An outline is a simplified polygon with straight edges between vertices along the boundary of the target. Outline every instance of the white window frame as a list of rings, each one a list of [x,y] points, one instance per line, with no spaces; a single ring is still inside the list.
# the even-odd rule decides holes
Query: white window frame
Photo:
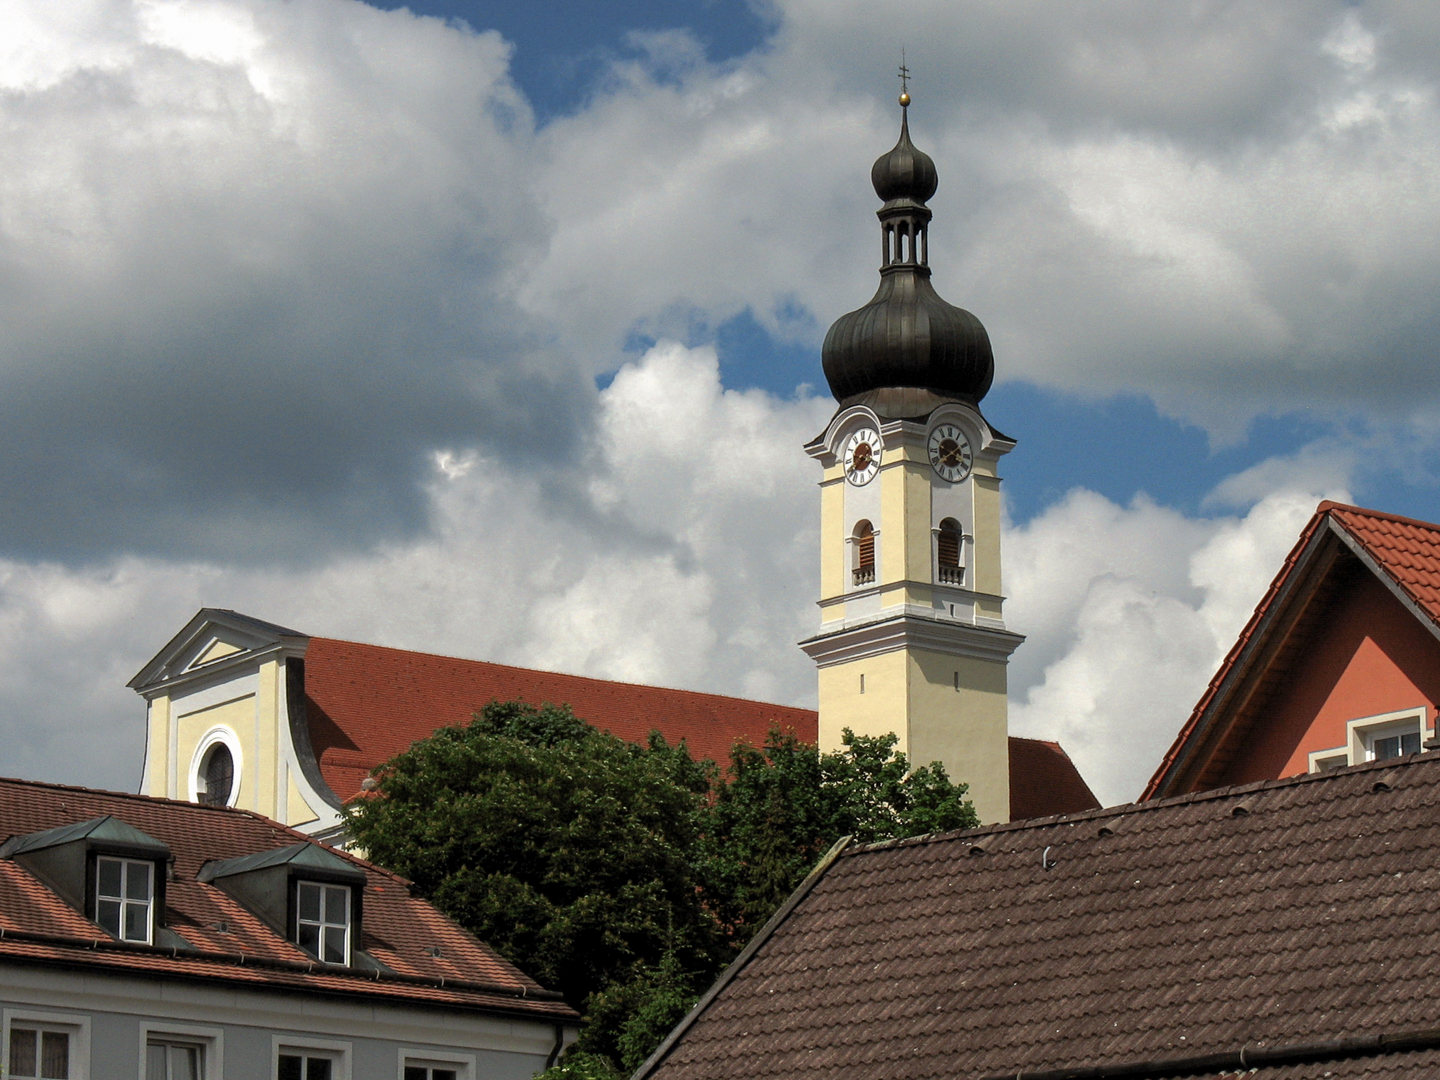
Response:
[[[188,799],[192,802],[200,802],[201,770],[209,750],[217,744],[223,744],[231,754],[233,766],[232,788],[225,806],[235,806],[238,801],[242,783],[243,757],[239,737],[232,729],[224,725],[218,725],[206,731],[197,744],[188,771]]]
[[[63,1030],[72,1036],[72,1042],[70,1059],[72,1080],[90,1080],[90,1018],[87,1014],[45,1012],[26,1009],[5,1009],[3,1015],[3,1027],[0,1031],[0,1056],[4,1062],[4,1076],[8,1078],[10,1063],[8,1059],[12,1024],[17,1024],[22,1027],[34,1026],[41,1029]]]
[[[476,1080],[476,1055],[428,1048],[401,1047],[398,1052],[397,1080],[404,1080],[404,1071],[407,1065],[414,1066],[453,1068],[457,1071],[457,1080]]]
[[[1321,764],[1336,758],[1344,758],[1346,764],[1351,765],[1373,760],[1371,745],[1375,738],[1412,731],[1418,723],[1422,747],[1435,733],[1427,706],[1420,706],[1349,720],[1346,725],[1346,741],[1344,745],[1308,753],[1309,772],[1321,772]]]
[[[102,851],[94,854],[95,890],[95,924],[100,925],[99,906],[102,899],[111,902],[117,901],[121,904],[118,941],[153,945],[155,934],[159,869],[155,861],[124,856],[107,854]],[[124,936],[126,921],[126,906],[141,903],[123,896],[102,896],[100,892],[100,865],[101,861],[118,862],[124,867],[135,866],[146,866],[148,871],[148,898],[145,902],[147,912],[146,925],[146,935],[142,943]],[[124,883],[129,873],[129,869],[122,869],[121,894],[125,891]]]
[[[197,1044],[202,1047],[202,1080],[219,1080],[223,1075],[223,1029],[149,1020],[142,1020],[139,1027],[140,1059],[138,1063],[138,1080],[147,1080],[147,1062],[149,1041],[153,1038],[158,1040]]]
[[[318,961],[338,967],[351,965],[354,939],[356,891],[354,887],[334,882],[297,878],[293,882],[295,909],[295,943],[299,945],[301,923],[320,927],[319,942],[320,948],[316,955]],[[342,889],[347,894],[345,932],[344,960],[339,962],[324,960],[325,938],[325,929],[342,924],[323,922],[326,912],[325,889]],[[321,922],[317,923],[311,920],[302,920],[300,912],[300,890],[306,887],[321,889]]]
[[[327,1056],[336,1064],[331,1080],[351,1080],[352,1043],[345,1041],[317,1039],[298,1033],[292,1036],[282,1035],[272,1035],[271,1065],[270,1080],[278,1080],[278,1060],[282,1053],[313,1056]]]

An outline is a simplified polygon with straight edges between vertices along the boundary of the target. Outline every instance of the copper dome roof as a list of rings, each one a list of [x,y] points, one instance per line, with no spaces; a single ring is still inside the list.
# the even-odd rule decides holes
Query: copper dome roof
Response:
[[[823,369],[832,393],[842,406],[864,402],[884,417],[922,416],[944,401],[979,402],[993,381],[993,355],[988,335],[976,316],[943,300],[931,286],[928,262],[928,225],[932,212],[924,205],[936,190],[938,179],[932,158],[911,144],[906,114],[896,146],[873,164],[872,183],[885,204],[877,214],[882,224],[883,260],[879,290],[868,304],[839,318],[831,327],[822,346]]]

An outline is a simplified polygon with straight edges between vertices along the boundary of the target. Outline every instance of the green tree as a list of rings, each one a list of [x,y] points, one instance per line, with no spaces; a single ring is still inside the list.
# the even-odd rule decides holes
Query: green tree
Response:
[[[717,969],[723,949],[713,917],[701,902],[693,854],[708,817],[714,766],[693,761],[685,747],[670,747],[656,734],[643,748],[593,729],[564,708],[513,703],[489,704],[469,725],[443,728],[378,769],[375,796],[358,800],[347,809],[347,828],[370,858],[412,879],[422,894],[541,983],[560,991],[583,1012],[594,995],[646,979],[667,964],[703,978]],[[613,1039],[599,1049],[616,1055]]]
[[[587,1019],[580,1041],[545,1080],[613,1080],[636,1069],[836,839],[846,834],[864,842],[975,825],[963,785],[952,785],[938,763],[911,772],[893,737],[865,738],[846,733],[843,751],[827,755],[774,728],[762,749],[736,744],[724,781],[711,761],[694,762],[684,744],[672,748],[656,733],[641,747],[595,730],[566,708],[512,702],[487,705],[468,725],[440,729],[376,770],[377,788],[345,811],[351,835],[373,860],[411,878],[424,896],[541,983],[559,990]]]
[[[826,754],[773,727],[763,748],[735,745],[726,781],[715,792],[710,823],[702,838],[702,862],[710,904],[738,951],[784,901],[829,847],[846,834],[863,843],[973,827],[979,823],[971,803],[965,800],[966,786],[952,783],[939,762],[910,771],[906,756],[893,750],[898,739],[892,733],[879,737],[857,736],[847,728],[842,735],[844,750]]]

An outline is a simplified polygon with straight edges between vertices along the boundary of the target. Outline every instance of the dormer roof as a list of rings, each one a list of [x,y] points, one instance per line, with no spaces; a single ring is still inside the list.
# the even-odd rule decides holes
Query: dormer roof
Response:
[[[1352,587],[1354,574],[1371,576],[1435,641],[1440,641],[1440,525],[1327,500],[1319,506],[1140,797],[1150,799],[1215,786],[1230,761],[1243,752],[1255,725],[1263,721],[1268,692],[1306,659],[1310,641],[1337,597]]]
[[[292,990],[450,1009],[461,1008],[568,1023],[578,1019],[558,995],[545,989],[411,892],[409,881],[352,855],[323,847],[294,830],[249,811],[28,781],[0,779],[0,902],[0,964],[60,965],[141,977],[161,977],[259,989]],[[151,946],[112,940],[24,863],[42,848],[80,840],[125,846],[148,842],[154,851],[171,854],[164,891],[166,944]],[[289,867],[300,877],[341,878],[363,892],[363,940],[355,944],[375,962],[348,968],[321,964],[215,881],[217,872],[258,871]]]

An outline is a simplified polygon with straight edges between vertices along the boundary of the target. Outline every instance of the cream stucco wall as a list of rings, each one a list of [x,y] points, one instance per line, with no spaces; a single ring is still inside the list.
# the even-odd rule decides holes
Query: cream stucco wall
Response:
[[[897,651],[866,659],[820,668],[819,673],[819,746],[823,752],[841,750],[843,729],[848,728],[861,735],[877,736],[893,732],[900,738],[896,748],[907,753],[908,728],[906,718],[908,667],[904,652]],[[864,678],[864,691],[860,690],[862,674]]]
[[[250,806],[246,792],[254,793],[254,764],[253,739],[246,739],[255,729],[256,696],[251,693],[190,711],[180,712],[175,722],[174,785],[170,797],[189,800],[192,796],[190,776],[196,750],[206,734],[218,726],[227,728],[238,736],[242,755],[240,766],[241,790],[238,805]]]
[[[166,797],[170,794],[169,785],[169,763],[172,757],[170,738],[171,712],[169,695],[161,694],[149,701],[147,716],[146,778],[142,794],[154,797]]]
[[[1009,820],[1009,766],[1006,664],[910,648],[907,674],[910,762],[913,767],[940,761],[953,781],[969,784],[969,795],[983,824]]]

